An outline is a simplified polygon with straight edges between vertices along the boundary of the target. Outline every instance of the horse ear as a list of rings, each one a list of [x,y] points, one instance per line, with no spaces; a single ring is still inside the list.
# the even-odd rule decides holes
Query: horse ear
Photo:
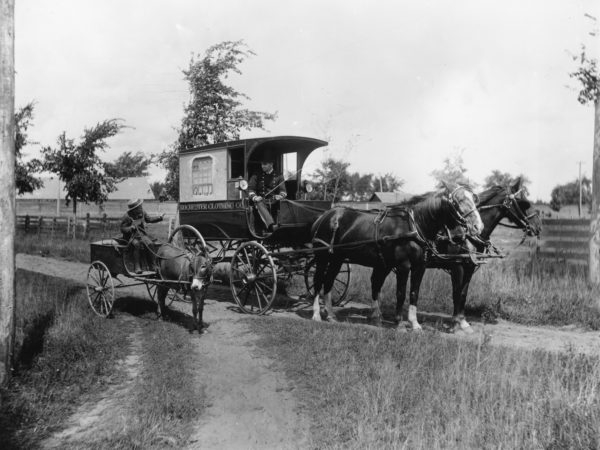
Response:
[[[443,188],[444,189],[449,192],[450,192],[450,189],[447,182],[444,180],[440,180],[440,182]]]
[[[511,191],[514,193],[518,192],[521,189],[522,179],[523,178],[519,177],[515,180],[515,182],[511,187]]]

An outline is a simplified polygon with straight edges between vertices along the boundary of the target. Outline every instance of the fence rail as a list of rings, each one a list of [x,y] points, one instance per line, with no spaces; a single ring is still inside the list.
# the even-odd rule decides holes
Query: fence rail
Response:
[[[568,263],[583,265],[587,265],[589,258],[589,248],[590,230],[589,219],[544,219],[542,225],[542,234],[538,246],[536,256],[541,259],[547,259],[556,260]]]
[[[82,218],[72,217],[40,216],[27,215],[17,215],[16,226],[17,230],[25,233],[52,238],[56,236],[84,239],[103,238],[108,238],[122,235],[121,234],[120,228],[121,218],[110,218],[105,216],[99,217],[91,217],[89,214]],[[153,236],[161,238],[168,237],[173,225],[173,219],[169,219],[157,224],[150,224],[148,227],[150,232]]]

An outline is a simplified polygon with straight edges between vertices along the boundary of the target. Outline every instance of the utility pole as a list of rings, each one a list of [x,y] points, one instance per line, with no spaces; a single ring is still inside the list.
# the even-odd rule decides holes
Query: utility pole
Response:
[[[579,201],[578,208],[579,218],[581,218],[582,208],[582,186],[581,167],[583,162],[582,161],[578,161],[579,169],[578,184],[579,182]]]
[[[16,219],[15,214],[15,158],[14,87],[14,0],[0,0],[0,191],[2,195],[0,202],[0,255],[2,259],[0,266],[0,385],[5,384],[11,374],[14,339],[15,321],[15,269],[14,236]]]
[[[600,284],[600,99],[596,98],[594,102],[595,119],[594,124],[593,158],[592,179],[592,210],[590,224],[589,265],[589,281],[596,285]]]

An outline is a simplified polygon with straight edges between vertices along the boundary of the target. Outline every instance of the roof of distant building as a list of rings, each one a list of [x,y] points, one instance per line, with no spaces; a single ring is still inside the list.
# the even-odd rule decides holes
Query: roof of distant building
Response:
[[[131,177],[124,179],[120,182],[116,184],[116,190],[112,192],[108,195],[108,200],[128,200],[132,198],[140,198],[146,200],[154,200],[155,198],[150,185],[146,177]],[[43,200],[51,199],[64,198],[66,193],[63,189],[64,185],[56,176],[49,178],[41,178],[44,184],[42,188],[36,190],[32,193],[21,194],[16,198],[20,199]]]
[[[401,191],[397,191],[393,192],[374,192],[368,202],[380,202],[390,204],[399,203],[404,201],[412,197],[414,195]]]

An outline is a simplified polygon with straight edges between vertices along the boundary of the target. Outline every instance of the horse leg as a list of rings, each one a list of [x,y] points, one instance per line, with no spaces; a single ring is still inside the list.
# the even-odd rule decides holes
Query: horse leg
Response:
[[[395,319],[398,326],[398,331],[405,331],[405,327],[403,326],[402,313],[403,305],[405,300],[406,294],[406,288],[410,271],[410,267],[398,266],[396,269],[396,279],[397,283],[396,296],[397,303],[396,304],[396,312]]]
[[[199,294],[198,307],[198,313],[199,333],[203,334],[206,333],[208,325],[204,323],[203,318],[203,312],[205,301],[206,296],[208,288],[206,285],[202,289]]]
[[[425,266],[423,263],[422,265],[413,266],[411,267],[410,282],[410,302],[408,315],[408,319],[410,323],[413,330],[418,331],[422,330],[422,328],[418,322],[417,317],[417,305],[420,287],[421,282],[425,272]]]
[[[319,297],[327,269],[328,263],[328,255],[324,255],[322,251],[319,252],[316,252],[315,259],[315,271],[313,279],[313,285],[315,292],[315,297],[313,303],[313,313],[312,320],[321,322]]]
[[[200,333],[200,329],[198,319],[198,301],[196,289],[190,289],[190,297],[192,305],[192,307],[193,327],[191,331],[198,330]]]
[[[157,285],[157,301],[158,305],[157,314],[157,318],[163,320],[166,315],[167,310],[165,304],[165,299],[167,295],[169,289],[166,287],[161,285]]]
[[[371,277],[372,301],[372,309],[371,313],[370,318],[375,326],[381,326],[382,320],[382,314],[380,308],[379,299],[379,295],[384,282],[391,269],[381,267],[374,267]]]
[[[340,270],[343,263],[343,259],[335,259],[334,261],[330,262],[326,274],[323,287],[325,308],[328,316],[328,320],[332,322],[337,322],[334,311],[333,310],[331,298],[331,291],[336,278]]]
[[[452,321],[453,325],[452,330],[454,332],[458,331],[460,328],[461,317],[460,316],[462,290],[465,277],[465,268],[463,264],[453,265],[450,271],[452,286],[453,310],[453,314]],[[462,318],[464,321],[464,316]]]
[[[465,309],[466,301],[468,293],[469,285],[475,270],[475,266],[467,266],[464,270],[464,276],[461,284],[460,301],[458,306],[458,310],[455,310],[455,317],[457,318],[460,329],[465,332],[470,334],[474,332],[471,326],[466,320],[465,313]]]

